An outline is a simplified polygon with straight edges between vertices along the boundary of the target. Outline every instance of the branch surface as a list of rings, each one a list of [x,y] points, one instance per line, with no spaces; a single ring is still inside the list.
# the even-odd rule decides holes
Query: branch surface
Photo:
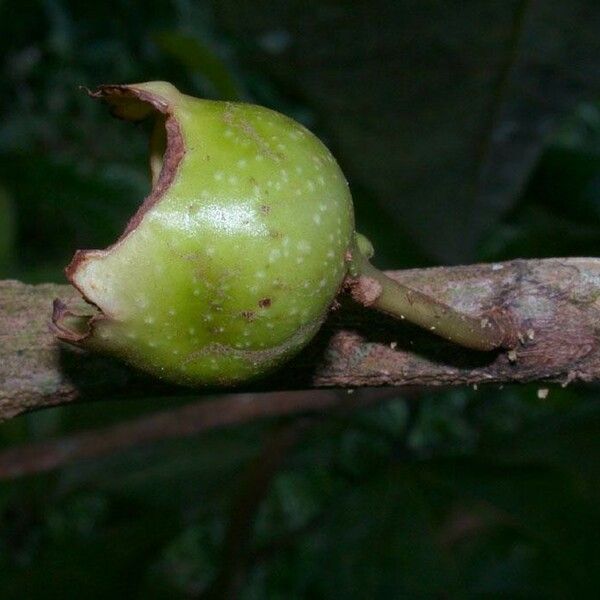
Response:
[[[332,313],[314,342],[294,360],[272,375],[238,391],[267,391],[329,387],[390,386],[437,386],[538,381],[551,381],[565,384],[574,381],[600,381],[600,258],[561,258],[541,260],[519,260],[502,263],[389,272],[389,276],[414,289],[434,296],[442,302],[471,315],[500,313],[518,339],[515,349],[509,352],[484,353],[463,349],[410,325],[356,305],[348,298]],[[28,285],[13,281],[1,281],[0,286],[0,419],[6,419],[36,408],[84,400],[183,395],[193,397],[206,392],[171,386],[134,371],[114,360],[67,347],[57,342],[49,328],[52,300],[59,296],[76,306],[80,301],[76,292],[68,286],[50,284]]]

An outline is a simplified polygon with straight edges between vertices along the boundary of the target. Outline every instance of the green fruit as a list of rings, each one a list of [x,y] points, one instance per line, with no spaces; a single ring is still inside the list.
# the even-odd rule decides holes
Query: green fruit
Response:
[[[113,354],[152,374],[179,383],[194,385],[231,384],[264,374],[300,350],[317,332],[345,279],[355,301],[419,325],[451,341],[482,351],[511,346],[516,338],[510,324],[497,315],[464,315],[419,291],[407,288],[379,271],[368,261],[374,251],[369,241],[354,232],[353,205],[346,180],[332,155],[314,135],[297,123],[280,114],[259,106],[196,99],[182,94],[167,82],[101,87],[90,95],[107,100],[116,116],[130,120],[154,119],[150,158],[153,188],[119,240],[105,250],[78,251],[66,270],[68,278],[96,311],[93,315],[77,315],[57,299],[52,320],[59,338],[83,347]]]
[[[78,251],[66,271],[71,282],[98,311],[94,316],[74,316],[58,301],[53,319],[58,336],[77,345],[113,354],[146,371],[175,382],[196,385],[230,384],[265,373],[301,349],[317,332],[346,275],[354,230],[352,201],[345,178],[328,149],[303,126],[284,116],[260,106],[198,99],[182,94],[165,81],[139,84],[101,87],[90,95],[107,100],[116,116],[135,121],[153,117],[156,123],[151,145],[152,190],[117,242],[105,250]]]

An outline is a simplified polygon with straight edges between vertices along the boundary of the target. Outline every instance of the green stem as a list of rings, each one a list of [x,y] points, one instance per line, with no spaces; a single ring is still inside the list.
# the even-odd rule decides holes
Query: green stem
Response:
[[[368,305],[390,315],[410,322],[426,329],[443,338],[471,349],[483,351],[491,351],[505,346],[506,333],[490,315],[477,317],[465,314],[419,291],[410,288],[390,278],[371,264],[368,259],[370,243],[360,236],[354,248],[351,269],[351,275],[359,280],[357,285],[361,285],[360,276],[372,281],[376,290],[368,300]]]

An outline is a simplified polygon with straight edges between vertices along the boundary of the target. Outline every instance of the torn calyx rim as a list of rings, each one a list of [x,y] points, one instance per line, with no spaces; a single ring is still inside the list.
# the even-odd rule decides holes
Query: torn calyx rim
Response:
[[[86,302],[95,308],[98,312],[92,315],[74,314],[61,299],[54,299],[51,328],[61,340],[73,343],[83,342],[93,334],[94,326],[98,321],[112,317],[103,308],[89,298],[86,293],[76,282],[76,274],[83,264],[90,259],[108,254],[120,245],[126,237],[132,233],[142,221],[147,212],[162,198],[174,180],[179,166],[185,154],[185,147],[180,125],[174,114],[173,101],[160,94],[135,85],[103,85],[94,90],[83,88],[90,97],[103,100],[109,105],[113,116],[125,120],[135,122],[143,121],[152,116],[164,115],[165,145],[160,173],[150,192],[126,226],[124,231],[116,241],[103,250],[77,250],[65,271],[68,280],[78,291]],[[73,329],[66,325],[69,319],[79,320],[78,329]]]

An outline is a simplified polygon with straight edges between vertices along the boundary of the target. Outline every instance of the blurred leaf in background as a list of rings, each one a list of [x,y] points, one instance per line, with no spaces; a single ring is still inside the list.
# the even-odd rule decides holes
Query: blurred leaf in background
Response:
[[[77,89],[82,86],[166,78],[191,95],[259,102],[304,122],[330,145],[348,176],[355,200],[358,227],[374,241],[379,265],[391,267],[557,255],[597,255],[600,248],[600,6],[595,0],[537,1],[284,0],[266,1],[116,0],[99,4],[65,0],[0,3],[0,183],[0,271],[26,281],[63,280],[62,270],[76,248],[102,247],[112,242],[149,189],[145,128],[110,120],[104,107]],[[594,598],[599,587],[600,409],[597,387],[553,389],[545,400],[534,385],[502,389],[417,391],[371,408],[317,418],[261,492],[256,513],[249,516],[247,548],[237,568],[240,598]],[[51,473],[0,483],[0,598],[197,598],[222,570],[232,506],[244,505],[243,482],[277,423],[261,422],[186,438],[141,445],[116,454],[75,462]],[[182,405],[184,398],[138,402],[110,401],[53,409],[15,419],[0,426],[0,449],[113,424]]]
[[[12,199],[4,189],[0,186],[0,277],[9,277],[13,259],[15,236],[15,214]]]
[[[481,257],[485,260],[509,259],[516,256],[595,256],[600,249],[600,102],[581,104],[549,140],[527,184],[520,200],[498,225],[481,246]]]
[[[529,0],[448,2],[401,0],[376,0],[345,5],[336,1],[272,0],[249,3],[223,0],[217,11],[228,31],[246,41],[245,62],[268,73],[317,108],[321,124],[348,173],[376,197],[357,198],[358,224],[370,238],[380,234],[376,222],[369,224],[370,213],[383,211],[391,219],[397,236],[377,241],[376,249],[397,266],[403,262],[401,235],[405,235],[434,262],[474,261],[479,243],[517,200],[549,133],[581,102],[600,94],[600,13],[596,0],[552,1],[538,2]],[[277,35],[286,42],[277,46],[267,42]]]
[[[187,35],[174,32],[166,32],[157,35],[155,39],[158,46],[165,54],[176,59],[192,73],[202,78],[201,84],[204,88],[211,85],[213,97],[225,100],[238,101],[243,98],[243,91],[232,74],[229,66],[207,45],[197,38]]]

